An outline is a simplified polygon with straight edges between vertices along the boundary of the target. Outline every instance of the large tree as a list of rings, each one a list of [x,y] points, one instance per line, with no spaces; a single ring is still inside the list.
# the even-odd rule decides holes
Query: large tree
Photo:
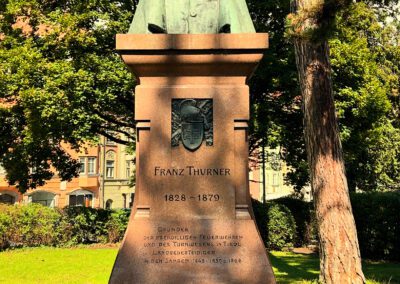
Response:
[[[332,16],[329,33],[321,36],[328,36],[329,49],[332,69],[333,90],[335,94],[335,104],[343,146],[345,165],[350,191],[395,190],[400,186],[400,151],[399,80],[400,70],[399,19],[391,16],[397,15],[394,6],[382,3],[378,5],[362,2],[353,2]],[[248,0],[249,6],[258,31],[268,32],[270,36],[270,45],[261,64],[250,82],[252,103],[251,150],[256,149],[263,143],[272,147],[280,144],[283,148],[282,157],[290,167],[290,171],[286,177],[288,182],[298,190],[309,182],[309,175],[303,133],[300,90],[295,61],[294,50],[289,40],[291,33],[284,33],[289,21],[285,21],[285,17],[290,11],[290,4],[289,0],[265,1]]]
[[[126,32],[135,6],[135,1],[123,0],[64,1],[44,0],[0,0],[0,162],[7,171],[7,179],[12,184],[16,184],[21,192],[40,185],[53,176],[55,168],[62,179],[69,179],[78,174],[79,163],[71,158],[64,149],[63,143],[68,143],[69,147],[78,150],[88,142],[97,143],[99,135],[104,135],[121,143],[128,143],[134,139],[132,131],[134,127],[133,114],[134,102],[132,92],[134,81],[115,51],[115,34]]]
[[[294,12],[288,16],[292,35],[294,42],[302,96],[303,97],[304,133],[316,214],[320,244],[320,281],[324,283],[365,283],[365,279],[362,271],[361,260],[356,228],[351,206],[339,132],[336,116],[333,95],[332,71],[329,59],[329,49],[326,35],[328,35],[334,19],[336,10],[350,3],[335,1],[296,0],[292,2]]]

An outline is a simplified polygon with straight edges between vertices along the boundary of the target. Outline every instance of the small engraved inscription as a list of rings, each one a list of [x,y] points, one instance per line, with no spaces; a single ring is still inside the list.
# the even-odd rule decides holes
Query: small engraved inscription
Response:
[[[205,139],[206,141],[206,146],[213,146],[213,103],[212,99],[172,99],[172,119],[171,124],[172,130],[171,145],[174,147],[178,147],[181,141],[186,149],[193,151],[197,150]]]
[[[195,234],[191,233],[189,228],[185,227],[158,227],[156,233],[144,236],[144,247],[148,250],[143,260],[145,264],[164,264],[185,263],[223,265],[233,265],[243,263],[241,257],[229,256],[225,253],[232,248],[241,248],[243,241],[243,236],[239,234],[209,234],[205,233]]]

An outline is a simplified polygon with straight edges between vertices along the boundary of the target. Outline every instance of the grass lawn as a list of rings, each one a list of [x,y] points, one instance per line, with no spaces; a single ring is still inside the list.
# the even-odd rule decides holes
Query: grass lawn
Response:
[[[319,271],[319,260],[317,256],[313,255],[306,255],[283,252],[272,252],[270,255],[270,260],[273,266],[275,275],[278,283],[317,283]],[[367,279],[367,283],[373,284],[376,283],[388,283],[392,284],[396,283],[400,283],[400,263],[370,262],[363,262],[363,270]]]
[[[27,249],[20,249],[13,251],[0,252],[0,283],[38,283],[42,284],[75,283],[107,283],[117,252],[116,248],[97,249],[83,248],[73,248],[69,249],[63,248],[31,248]]]
[[[0,283],[98,283],[107,283],[110,272],[117,253],[117,248],[91,248],[84,247],[71,249],[59,248],[44,248],[22,249],[0,253]],[[272,252],[270,257],[278,283],[310,283],[318,278],[318,259],[316,256],[304,255],[282,252]],[[368,283],[400,283],[400,264],[396,263],[373,263],[369,262],[364,264],[364,272],[369,280]]]

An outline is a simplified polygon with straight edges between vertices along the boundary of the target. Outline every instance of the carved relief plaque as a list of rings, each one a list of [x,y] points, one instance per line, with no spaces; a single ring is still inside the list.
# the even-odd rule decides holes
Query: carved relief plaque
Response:
[[[213,103],[212,99],[172,99],[172,119],[171,124],[172,130],[171,145],[176,148],[181,143],[187,149],[191,151],[197,150],[202,144],[203,140],[206,140],[206,146],[213,146]]]

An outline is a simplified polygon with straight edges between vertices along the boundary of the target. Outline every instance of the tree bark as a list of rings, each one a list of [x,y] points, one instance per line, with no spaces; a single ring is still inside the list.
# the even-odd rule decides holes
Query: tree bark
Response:
[[[356,228],[350,201],[339,133],[335,112],[331,75],[331,69],[329,61],[329,50],[327,41],[316,42],[300,37],[295,37],[294,42],[301,89],[303,100],[304,124],[304,132],[312,186],[320,241],[320,282],[325,283],[365,283],[365,279],[362,271],[361,260]],[[307,4],[311,5],[312,0],[295,0],[295,6],[307,9]],[[305,21],[305,25],[318,22],[317,21]]]

